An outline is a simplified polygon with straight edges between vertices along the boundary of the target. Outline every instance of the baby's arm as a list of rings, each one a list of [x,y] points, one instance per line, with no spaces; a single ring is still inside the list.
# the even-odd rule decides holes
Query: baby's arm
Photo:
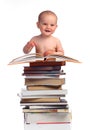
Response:
[[[60,41],[58,40],[56,41],[58,41],[56,45],[56,49],[54,50],[47,50],[44,54],[44,56],[51,55],[49,54],[58,55],[64,55],[64,51]]]
[[[62,51],[58,51],[58,52],[51,50],[49,50],[45,52],[44,55],[45,56],[53,54],[54,55],[64,55],[64,52]]]
[[[25,54],[29,53],[35,45],[34,41],[28,41],[30,42],[26,42],[28,43],[24,46],[23,51]]]
[[[53,52],[54,55],[64,55],[64,51],[62,50],[58,50],[57,52]]]
[[[60,41],[59,39],[56,45],[56,52],[53,53],[59,55],[64,55],[64,50]]]

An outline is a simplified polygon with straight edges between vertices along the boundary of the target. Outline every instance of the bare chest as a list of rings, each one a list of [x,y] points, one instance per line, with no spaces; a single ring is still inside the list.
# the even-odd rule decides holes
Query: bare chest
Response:
[[[38,42],[37,45],[37,49],[45,51],[50,50],[55,50],[56,46],[55,42],[53,41],[41,41],[43,42]]]

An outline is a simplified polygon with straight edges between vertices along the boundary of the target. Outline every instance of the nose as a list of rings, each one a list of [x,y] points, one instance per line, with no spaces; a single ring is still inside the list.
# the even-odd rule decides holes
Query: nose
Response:
[[[47,28],[50,28],[50,25],[47,25]]]

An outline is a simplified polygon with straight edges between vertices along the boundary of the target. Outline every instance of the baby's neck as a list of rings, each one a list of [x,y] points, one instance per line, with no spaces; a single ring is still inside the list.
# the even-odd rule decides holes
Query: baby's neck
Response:
[[[48,35],[50,36],[40,34],[40,36],[39,34],[40,38],[51,38],[52,36],[53,35]]]

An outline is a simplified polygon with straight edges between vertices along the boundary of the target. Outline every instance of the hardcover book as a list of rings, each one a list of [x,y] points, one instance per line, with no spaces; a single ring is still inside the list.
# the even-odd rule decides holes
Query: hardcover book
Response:
[[[21,99],[21,102],[24,103],[37,102],[60,102],[60,97],[53,97],[55,98],[51,97],[53,98],[25,98]]]
[[[70,123],[71,119],[71,113],[69,112],[49,112],[45,113],[47,112],[43,113],[45,112],[41,113],[37,113],[39,112],[34,113],[30,112],[32,113],[24,112],[24,120],[26,124],[34,123],[39,124],[55,124],[53,123],[57,124],[55,123],[59,124],[60,123],[61,124],[66,123]]]
[[[25,78],[25,85],[28,85],[26,86],[31,85],[47,85],[51,86],[49,85],[54,86],[59,86],[65,84],[65,78],[59,78],[61,79],[57,78],[49,78],[45,79],[47,78],[39,79],[35,79]]]
[[[37,71],[40,70],[45,71],[58,70],[62,69],[61,68],[61,66],[56,65],[58,66],[54,66],[50,65],[52,66],[48,65],[50,66],[32,66],[34,67],[28,66],[24,66],[24,71],[31,71],[29,70],[33,71]]]

